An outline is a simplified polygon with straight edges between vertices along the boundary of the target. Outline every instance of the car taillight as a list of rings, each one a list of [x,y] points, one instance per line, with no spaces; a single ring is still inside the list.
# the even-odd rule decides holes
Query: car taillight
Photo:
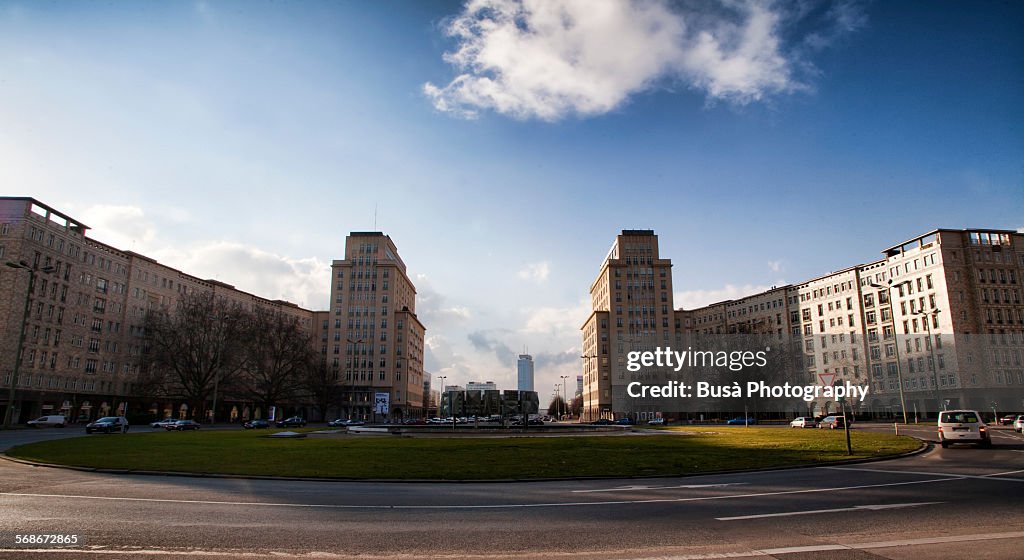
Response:
[[[987,429],[987,428],[983,426],[979,428],[980,433],[981,432],[985,432]]]
[[[941,427],[938,427],[938,432],[942,433],[943,431],[943,427],[939,426]]]

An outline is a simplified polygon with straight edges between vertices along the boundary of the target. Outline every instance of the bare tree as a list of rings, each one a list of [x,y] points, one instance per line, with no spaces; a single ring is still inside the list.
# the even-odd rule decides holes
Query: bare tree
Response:
[[[141,385],[149,388],[150,392],[186,400],[193,418],[219,386],[228,386],[246,365],[246,335],[250,321],[247,313],[238,306],[216,297],[210,292],[186,294],[174,308],[165,307],[148,311],[144,321],[144,345],[139,360]]]
[[[322,420],[327,420],[328,411],[332,405],[336,405],[341,398],[343,387],[339,382],[337,375],[328,366],[325,361],[314,356],[314,360],[307,369],[303,378],[302,386],[305,392],[319,411]]]
[[[303,329],[297,319],[276,311],[259,308],[250,314],[245,347],[245,369],[240,372],[233,386],[238,396],[251,400],[265,409],[270,406],[282,404],[300,397],[306,375],[317,359],[309,334]]]

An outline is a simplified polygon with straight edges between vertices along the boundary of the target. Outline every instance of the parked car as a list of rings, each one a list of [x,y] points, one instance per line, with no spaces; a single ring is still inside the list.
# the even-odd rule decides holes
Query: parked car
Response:
[[[799,417],[790,422],[790,428],[812,428],[816,427],[817,423],[813,418],[809,417]]]
[[[665,425],[666,423],[665,419],[663,418],[655,418],[648,421],[648,425]]]
[[[271,427],[268,421],[261,419],[255,419],[243,423],[243,429],[265,429]]]
[[[1013,429],[1018,432],[1024,433],[1024,415],[1018,415],[1015,420],[1013,424]]]
[[[95,421],[87,424],[85,430],[88,435],[94,432],[113,433],[126,433],[129,429],[129,423],[125,417],[103,417]]]
[[[362,426],[365,422],[357,420],[347,419],[336,419],[328,422],[328,426],[335,427]]]
[[[295,416],[276,422],[276,426],[279,428],[296,427],[304,427],[306,423],[305,419],[297,416]]]
[[[1011,425],[1015,420],[1017,416],[1016,414],[1009,414],[999,419],[999,423],[1002,425]]]
[[[845,428],[844,417],[840,416],[831,415],[823,418],[818,422],[817,427],[820,428],[828,428],[830,429]]]
[[[973,410],[953,410],[940,412],[937,426],[940,445],[945,448],[954,443],[971,443],[986,447],[991,447],[991,438],[987,425],[983,422],[979,413]]]
[[[177,431],[196,430],[200,429],[200,424],[192,420],[179,420],[165,427],[167,431]]]
[[[165,418],[151,423],[150,426],[155,429],[164,428],[165,430],[167,426],[175,423],[179,420],[172,418]]]
[[[635,423],[633,419],[628,417],[624,417],[616,420],[614,423],[618,425],[632,425]]]
[[[27,422],[28,425],[36,428],[45,427],[54,427],[63,428],[66,424],[66,418],[62,415],[47,415]]]
[[[609,419],[605,418],[601,418],[591,422],[592,425],[609,425],[613,424],[613,421]]]
[[[740,417],[735,418],[731,419],[726,422],[727,425],[755,425],[757,422],[755,418],[750,417],[746,418]]]

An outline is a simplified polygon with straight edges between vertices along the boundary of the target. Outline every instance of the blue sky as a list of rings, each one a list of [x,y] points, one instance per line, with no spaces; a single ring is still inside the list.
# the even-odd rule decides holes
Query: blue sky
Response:
[[[156,257],[162,262],[272,298],[282,297],[317,309],[327,307],[330,260],[341,256],[346,232],[377,227],[393,237],[420,291],[419,313],[428,327],[427,369],[457,382],[488,379],[511,388],[515,369],[510,355],[527,345],[536,356],[541,396],[564,374],[576,375],[587,291],[615,234],[623,228],[652,228],[659,234],[663,256],[673,259],[677,306],[700,305],[815,276],[878,257],[879,250],[937,227],[1024,228],[1024,36],[1024,4],[1016,2],[728,3],[480,0],[476,2],[0,2],[0,193],[35,197],[88,223],[98,239]]]

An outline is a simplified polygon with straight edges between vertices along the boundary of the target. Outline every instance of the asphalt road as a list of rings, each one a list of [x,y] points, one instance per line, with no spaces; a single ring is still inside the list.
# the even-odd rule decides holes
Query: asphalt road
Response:
[[[502,558],[512,556],[531,558],[772,558],[797,559],[1024,558],[1024,436],[999,429],[993,450],[968,447],[935,448],[919,456],[855,465],[678,478],[519,483],[340,483],[111,475],[29,466],[0,460],[0,558],[347,558]],[[71,550],[13,547],[14,534],[78,534],[86,543]],[[932,426],[920,427],[922,436],[933,437]]]

